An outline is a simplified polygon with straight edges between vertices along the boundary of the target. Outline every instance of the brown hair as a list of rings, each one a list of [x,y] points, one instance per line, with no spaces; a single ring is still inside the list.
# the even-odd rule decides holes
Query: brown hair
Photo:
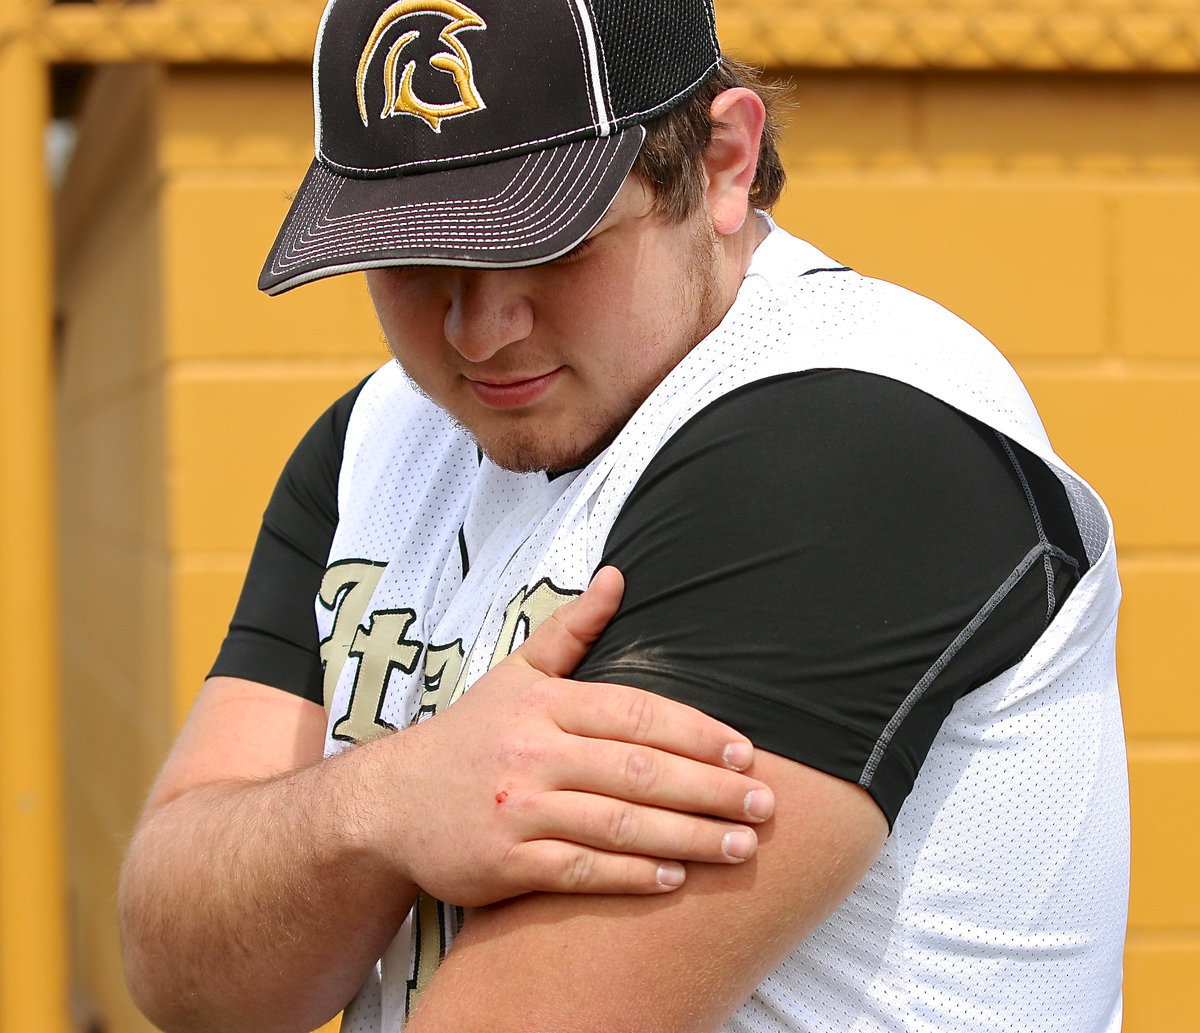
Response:
[[[671,222],[681,222],[701,206],[703,193],[702,157],[710,141],[714,125],[710,112],[711,104],[721,92],[737,87],[749,88],[761,97],[767,109],[756,172],[749,198],[752,207],[768,211],[777,202],[784,186],[785,174],[777,149],[779,130],[779,97],[783,88],[766,84],[757,69],[722,56],[719,67],[690,99],[666,114],[646,124],[647,137],[632,170],[655,191],[655,211]]]

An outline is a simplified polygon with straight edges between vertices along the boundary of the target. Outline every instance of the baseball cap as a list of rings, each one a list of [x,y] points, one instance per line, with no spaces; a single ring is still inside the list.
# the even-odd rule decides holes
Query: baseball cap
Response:
[[[333,274],[390,265],[429,264],[506,268],[547,262],[573,249],[603,216],[632,167],[646,134],[643,124],[685,101],[708,79],[720,60],[711,0],[329,0],[320,25],[314,55],[315,158],[299,189],[259,278],[259,288],[272,295]]]

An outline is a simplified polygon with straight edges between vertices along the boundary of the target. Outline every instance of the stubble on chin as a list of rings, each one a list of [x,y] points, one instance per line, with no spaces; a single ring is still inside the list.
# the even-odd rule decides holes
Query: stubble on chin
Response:
[[[483,453],[496,466],[514,473],[562,472],[585,467],[608,448],[639,408],[682,359],[719,324],[728,305],[721,306],[717,258],[718,240],[708,220],[701,220],[688,245],[688,268],[685,281],[693,297],[689,308],[693,315],[692,324],[685,337],[690,343],[663,372],[662,376],[650,383],[641,383],[631,374],[623,388],[612,395],[624,399],[625,406],[616,410],[606,410],[600,405],[579,411],[566,433],[515,419],[511,426],[483,437],[425,391],[396,357],[397,364],[416,391],[444,411],[459,429],[472,438]],[[648,352],[654,350],[655,342],[647,338],[643,346]]]
[[[586,465],[608,447],[628,417],[623,417],[615,427],[606,427],[598,412],[581,413],[569,436],[555,435],[533,426],[522,426],[514,420],[513,426],[501,431],[483,436],[426,391],[397,358],[393,357],[396,364],[413,390],[442,411],[458,429],[473,440],[481,452],[495,465],[514,473],[528,473],[571,470]]]
[[[484,454],[497,466],[515,473],[562,472],[585,467],[607,449],[625,424],[632,412],[604,421],[603,414],[598,411],[580,413],[569,434],[554,436],[534,428],[512,427],[486,441],[475,439]],[[469,434],[471,430],[459,423]]]

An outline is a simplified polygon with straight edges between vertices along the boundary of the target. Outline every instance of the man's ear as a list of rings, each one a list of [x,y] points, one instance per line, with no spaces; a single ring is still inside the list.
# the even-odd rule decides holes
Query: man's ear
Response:
[[[731,235],[740,229],[749,213],[749,195],[754,179],[766,110],[762,101],[753,91],[743,88],[735,88],[723,92],[716,97],[710,109],[714,127],[703,161],[706,179],[706,202],[715,232],[719,235]]]

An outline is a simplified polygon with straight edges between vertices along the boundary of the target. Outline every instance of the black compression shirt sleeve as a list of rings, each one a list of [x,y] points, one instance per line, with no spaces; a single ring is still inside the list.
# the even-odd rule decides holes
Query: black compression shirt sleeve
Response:
[[[574,676],[638,685],[696,706],[748,734],[758,746],[865,786],[892,823],[947,712],[962,695],[1012,666],[1038,638],[1087,565],[1065,491],[1039,459],[936,399],[890,379],[844,370],[823,370],[760,381],[723,398],[690,421],[652,460],[611,530],[602,561],[622,568],[628,581],[622,607]]]
[[[265,683],[322,704],[322,676],[314,608],[338,519],[338,483],[347,425],[354,403],[363,385],[359,384],[330,407],[311,427],[288,460],[268,503],[235,613],[209,676],[232,676]]]

